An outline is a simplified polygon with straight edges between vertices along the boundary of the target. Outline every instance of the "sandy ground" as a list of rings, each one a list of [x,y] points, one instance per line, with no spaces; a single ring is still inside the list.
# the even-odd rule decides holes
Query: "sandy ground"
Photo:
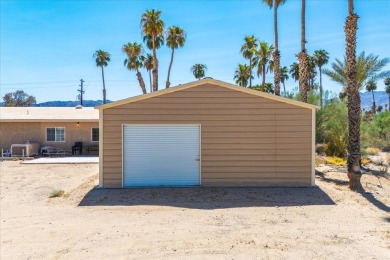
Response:
[[[25,165],[12,161],[0,162],[0,197],[1,259],[130,259],[134,258],[223,259],[389,259],[390,253],[390,175],[379,172],[365,174],[362,179],[366,193],[356,193],[348,190],[346,173],[336,172],[317,173],[316,180],[317,188],[175,188],[153,189],[93,189],[97,182],[98,165]],[[52,189],[62,189],[66,192],[63,198],[47,198]]]

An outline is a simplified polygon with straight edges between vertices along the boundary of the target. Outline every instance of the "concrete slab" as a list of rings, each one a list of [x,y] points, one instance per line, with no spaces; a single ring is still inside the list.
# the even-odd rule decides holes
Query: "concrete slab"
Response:
[[[76,157],[72,156],[73,157],[56,157],[40,158],[21,162],[21,163],[26,164],[92,164],[90,163],[95,164],[99,163],[99,157],[97,156],[80,157]]]

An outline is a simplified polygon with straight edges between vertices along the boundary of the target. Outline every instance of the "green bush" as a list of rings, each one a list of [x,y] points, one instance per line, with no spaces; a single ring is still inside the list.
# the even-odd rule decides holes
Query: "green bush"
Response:
[[[361,127],[361,134],[362,146],[363,148],[372,147],[384,148],[385,147],[390,146],[390,111],[385,111],[375,115],[370,121],[363,121]]]

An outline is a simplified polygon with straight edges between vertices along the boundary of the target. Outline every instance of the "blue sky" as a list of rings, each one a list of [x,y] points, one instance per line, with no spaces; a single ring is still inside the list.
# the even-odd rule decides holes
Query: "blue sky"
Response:
[[[52,100],[75,100],[80,78],[85,80],[85,99],[101,99],[102,86],[100,69],[96,67],[92,56],[95,50],[102,49],[108,51],[112,56],[109,66],[105,68],[107,99],[116,100],[142,94],[134,72],[126,70],[123,64],[124,56],[121,50],[122,45],[128,42],[143,42],[139,26],[141,14],[147,9],[153,8],[162,10],[162,18],[167,26],[178,25],[188,32],[185,47],[176,51],[171,76],[171,86],[195,80],[189,68],[196,63],[204,63],[208,66],[207,76],[233,83],[234,72],[238,63],[246,62],[239,52],[244,36],[253,34],[259,39],[273,43],[273,12],[260,0],[162,1],[98,1],[90,0],[59,1],[35,1],[0,0],[0,76],[1,98],[6,93],[20,89],[37,98],[37,103]],[[307,48],[310,54],[319,49],[326,49],[330,54],[330,61],[344,56],[345,51],[343,26],[347,12],[347,0],[307,0],[306,21]],[[364,51],[378,55],[382,58],[390,56],[390,0],[355,0],[355,8],[360,17],[359,22],[357,53]],[[282,66],[288,66],[297,60],[295,54],[300,51],[300,0],[288,0],[279,10],[279,42],[282,58]],[[160,89],[165,85],[171,50],[164,46],[157,53],[160,62],[159,77]],[[326,89],[338,92],[342,88],[324,76],[323,84]],[[291,79],[286,84],[287,89],[295,88],[298,84]],[[378,82],[378,90],[384,90],[383,82]],[[142,71],[145,80],[148,85],[148,74]],[[272,75],[268,74],[267,81],[272,82]],[[256,79],[253,83],[259,83],[262,79]]]

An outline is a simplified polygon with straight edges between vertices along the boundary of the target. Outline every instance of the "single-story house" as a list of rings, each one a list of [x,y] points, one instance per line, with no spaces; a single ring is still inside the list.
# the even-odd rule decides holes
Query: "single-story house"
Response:
[[[99,114],[97,110],[93,108],[81,107],[0,107],[0,148],[4,151],[9,150],[12,144],[38,143],[40,147],[47,146],[52,146],[70,152],[72,151],[72,146],[77,142],[82,142],[84,146],[99,146]]]
[[[315,114],[316,106],[238,86],[209,78],[143,95],[129,98],[99,106],[100,150],[99,187],[177,186],[314,186],[315,150]]]

